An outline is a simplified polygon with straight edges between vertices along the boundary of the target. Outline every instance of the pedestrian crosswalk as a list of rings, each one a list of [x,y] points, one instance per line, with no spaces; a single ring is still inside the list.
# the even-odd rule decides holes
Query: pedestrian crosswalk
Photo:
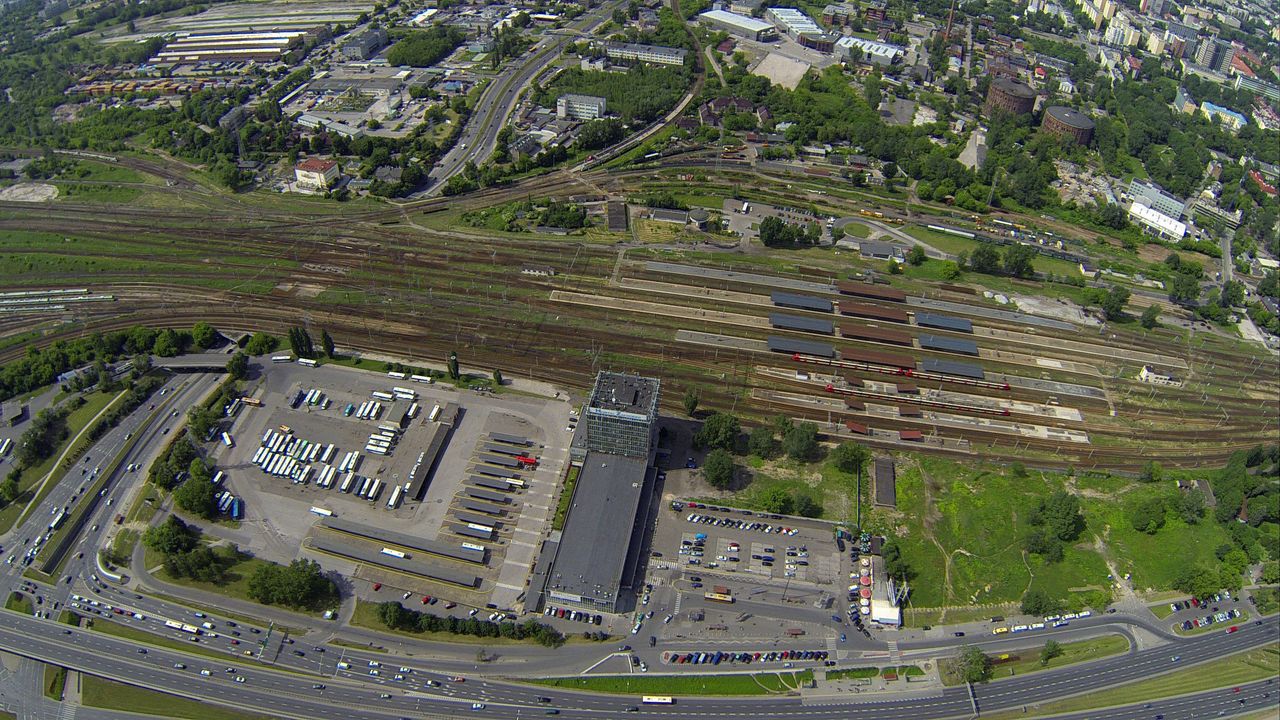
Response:
[[[889,640],[887,644],[889,652],[889,656],[893,664],[900,664],[902,660],[902,655],[898,648],[898,644],[896,640]]]
[[[79,705],[69,702],[64,702],[60,704],[59,720],[74,720],[78,706]]]
[[[676,597],[672,613],[673,615],[677,615],[680,613],[683,597],[684,596],[683,592],[677,590]]]

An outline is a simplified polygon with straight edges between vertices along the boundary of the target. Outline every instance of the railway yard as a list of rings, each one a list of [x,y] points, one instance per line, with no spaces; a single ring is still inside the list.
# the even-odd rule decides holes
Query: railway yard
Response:
[[[671,387],[667,402],[696,385],[706,407],[729,407],[760,417],[779,413],[815,421],[829,437],[858,436],[874,446],[919,448],[1048,466],[1135,471],[1150,457],[1175,467],[1221,462],[1232,452],[1273,438],[1276,384],[1275,359],[1215,332],[1139,331],[1133,324],[1083,328],[1057,319],[1009,311],[984,299],[978,286],[905,280],[870,285],[869,265],[826,249],[767,251],[750,247],[721,251],[704,242],[638,246],[630,232],[561,237],[485,231],[456,222],[459,214],[525,198],[529,190],[520,185],[485,190],[460,198],[387,206],[229,195],[210,189],[197,174],[148,161],[125,159],[137,172],[154,172],[168,181],[134,207],[69,202],[0,204],[0,229],[15,236],[5,249],[6,286],[19,291],[75,290],[76,303],[38,292],[33,298],[3,298],[1,361],[13,358],[36,331],[49,339],[140,324],[181,327],[202,319],[228,332],[281,331],[299,321],[330,331],[342,349],[438,365],[452,349],[467,364],[581,389],[599,367],[660,372]],[[696,172],[708,162],[695,156],[670,169],[596,170],[538,178],[538,196],[575,199],[669,187],[679,173]],[[851,216],[870,203],[817,194],[798,181],[782,191],[774,176],[729,165],[707,189],[727,183],[765,201]],[[1178,378],[1179,386],[1155,386],[1136,379],[1143,365]],[[813,310],[778,304],[777,290],[816,302]],[[551,267],[555,275],[521,273],[528,266]]]

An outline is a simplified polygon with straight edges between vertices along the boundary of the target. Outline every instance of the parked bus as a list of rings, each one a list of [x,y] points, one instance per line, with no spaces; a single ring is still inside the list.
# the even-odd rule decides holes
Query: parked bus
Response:
[[[373,480],[371,478],[363,477],[359,488],[355,493],[357,497],[364,498],[368,492],[372,484]]]
[[[462,548],[470,550],[483,552],[485,550],[484,546],[473,543],[468,542],[464,542],[460,544]]]
[[[243,519],[243,504],[242,499],[236,497],[231,504],[230,515],[231,519],[235,520],[239,520]]]
[[[392,389],[393,394],[399,394],[410,395],[416,397],[417,393],[414,389],[398,386],[394,386]]]
[[[433,377],[415,374],[410,376],[410,379],[413,381],[428,384],[432,384],[434,381]]]
[[[365,446],[365,451],[370,454],[384,456],[389,454],[388,448],[370,444]]]
[[[339,488],[339,492],[346,493],[351,492],[354,475],[346,473]]]
[[[378,428],[382,432],[394,435],[398,435],[400,431],[399,425],[388,423],[380,424]]]
[[[217,486],[223,482],[225,475],[223,471],[220,470],[215,473],[211,479],[212,485]]]
[[[385,484],[381,480],[375,479],[366,496],[366,499],[371,502],[376,502]]]
[[[247,396],[244,396],[239,399],[243,402],[243,404],[251,406],[258,407],[262,406],[262,403],[259,399]]]
[[[353,403],[348,403],[343,412],[344,417],[350,417],[354,411],[355,407]]]
[[[320,457],[320,461],[324,463],[330,463],[334,455],[336,449],[334,444],[330,443],[324,450]]]
[[[731,604],[735,602],[733,595],[722,593],[709,592],[704,594],[704,599],[715,602],[721,602]]]
[[[398,506],[402,497],[404,490],[402,486],[397,485],[394,489],[388,501],[387,505],[388,509],[396,509]]]
[[[390,371],[387,373],[388,377],[399,379],[406,379],[407,373]]]
[[[495,529],[489,526],[477,523],[470,523],[466,523],[468,528],[482,532],[487,532],[492,533]]]
[[[441,411],[441,407],[439,405],[435,405],[429,415],[428,420],[434,422],[438,419]]]
[[[7,438],[0,441],[0,457],[3,457],[7,455],[12,445],[12,440]]]
[[[406,417],[410,419],[416,418],[420,410],[418,403],[416,401],[410,405],[410,407],[406,413]]]
[[[382,391],[375,391],[371,393],[372,397],[376,399],[381,400],[388,402],[394,401],[394,398],[392,394]]]
[[[404,552],[390,548],[383,547],[380,552],[382,554],[403,559],[406,558],[406,554]]]
[[[675,698],[668,696],[642,696],[642,704],[650,704],[671,705],[676,703]]]
[[[310,367],[317,367],[317,361],[312,359],[302,358],[298,360],[298,364]]]
[[[292,361],[292,357],[288,355],[280,355],[272,357],[272,363],[287,363]]]
[[[333,512],[327,509],[322,508],[314,506],[310,508],[310,512],[325,517],[329,517],[333,516]]]
[[[223,444],[227,447],[230,448],[234,447],[234,441],[232,437],[226,432],[222,432],[221,436]]]

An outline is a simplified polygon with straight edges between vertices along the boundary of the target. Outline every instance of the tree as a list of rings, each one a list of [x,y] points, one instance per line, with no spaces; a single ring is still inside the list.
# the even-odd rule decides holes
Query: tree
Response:
[[[1048,563],[1060,562],[1065,556],[1064,544],[1043,527],[1037,527],[1030,530],[1024,537],[1023,548],[1026,552],[1040,555]]]
[[[1140,479],[1146,482],[1160,482],[1163,478],[1163,470],[1160,464],[1154,460],[1149,460],[1144,464]]]
[[[1025,591],[1021,604],[1021,610],[1024,615],[1042,616],[1057,612],[1060,608],[1059,604],[1045,592],[1037,588],[1033,588]]]
[[[906,255],[906,259],[909,264],[913,266],[920,266],[928,259],[926,252],[922,246],[918,245],[913,245]]]
[[[1107,320],[1120,320],[1124,315],[1124,309],[1130,297],[1130,291],[1126,288],[1117,285],[1113,285],[1101,302],[1101,307]]]
[[[851,441],[846,441],[837,446],[831,453],[831,457],[837,469],[845,473],[856,474],[871,458],[871,451],[862,445]]]
[[[688,416],[692,417],[697,410],[700,400],[700,394],[697,388],[691,386],[687,388],[683,398],[683,406],[685,411]]]
[[[203,460],[198,458],[193,460],[190,466],[188,479],[174,491],[174,502],[181,509],[205,519],[211,519],[216,516],[215,498],[218,494],[217,487],[213,485],[209,471]]]
[[[188,429],[191,434],[198,438],[206,438],[219,417],[219,414],[208,408],[198,405],[191,408],[188,412]]]
[[[1270,585],[1280,584],[1280,561],[1273,561],[1263,563],[1260,576],[1260,583]]]
[[[748,439],[748,448],[750,453],[765,459],[772,457],[776,449],[776,444],[773,432],[768,426],[756,426],[750,433]]]
[[[741,431],[739,419],[734,415],[717,412],[710,416],[695,434],[694,441],[695,446],[701,448],[732,450],[736,447],[738,437]]]
[[[1034,276],[1034,271],[1032,260],[1037,255],[1037,251],[1029,245],[1016,244],[1008,247],[1004,250],[1003,264],[1004,272],[1014,277],[1023,278],[1030,278]]]
[[[912,575],[911,568],[902,556],[900,547],[894,539],[887,539],[882,546],[881,552],[886,574],[890,577],[902,581],[910,580]]]
[[[1185,592],[1197,598],[1209,597],[1221,589],[1221,578],[1217,568],[1202,564],[1198,565],[1182,564],[1174,578],[1173,587],[1178,590]]]
[[[1149,330],[1153,329],[1159,325],[1159,308],[1154,304],[1149,306],[1145,309],[1140,317],[1140,323],[1142,327]]]
[[[792,502],[794,514],[804,517],[819,517],[822,513],[823,509],[821,505],[808,488],[797,488],[794,493]]]
[[[192,340],[200,348],[207,349],[213,346],[217,340],[217,333],[212,326],[205,322],[198,322],[193,326],[192,333]]]
[[[456,351],[451,351],[447,361],[447,371],[450,378],[456,381],[461,378]]]
[[[729,452],[721,448],[717,448],[708,454],[703,465],[703,477],[712,487],[722,490],[727,489],[732,483],[734,475],[734,465],[732,457]]]
[[[502,374],[500,370],[495,368],[492,375],[493,380],[496,386],[503,386],[503,378]]]
[[[764,491],[760,496],[758,501],[762,509],[771,513],[786,514],[790,514],[792,510],[792,499],[790,494],[784,489],[777,486],[773,486]]]
[[[1180,494],[1174,504],[1176,511],[1181,519],[1188,524],[1198,524],[1203,517],[1206,507],[1204,494],[1199,489],[1195,489]]]
[[[1051,660],[1062,655],[1063,651],[1059,643],[1055,640],[1047,640],[1041,651],[1040,658],[1042,667],[1046,667]]]
[[[321,334],[321,345],[324,356],[332,358],[335,354],[335,345],[333,340],[327,330],[322,329]]]
[[[387,62],[393,66],[406,65],[416,67],[430,67],[444,58],[465,40],[465,35],[460,30],[438,24],[427,31],[411,31],[387,51]]]
[[[810,422],[801,422],[786,433],[782,439],[782,449],[791,459],[803,461],[812,459],[818,450],[817,433],[817,426]]]
[[[1154,497],[1139,502],[1130,510],[1130,520],[1134,529],[1152,536],[1165,525],[1166,507],[1164,499],[1159,497]]]
[[[983,653],[979,648],[972,646],[965,646],[961,651],[956,661],[956,668],[961,678],[968,683],[977,683],[984,682],[990,679],[993,666],[992,659]]]
[[[245,378],[248,373],[248,365],[249,355],[244,352],[237,352],[228,362],[226,367],[228,375],[234,380],[240,380]]]
[[[170,329],[161,330],[157,336],[153,348],[153,353],[162,357],[175,357],[180,351],[177,334]]]
[[[998,251],[991,244],[983,243],[976,247],[970,255],[968,262],[969,267],[975,271],[987,274],[996,274],[1000,273],[1001,261]]]
[[[1169,285],[1169,298],[1172,302],[1183,305],[1191,305],[1198,301],[1201,291],[1199,279],[1192,275],[1184,273],[1176,273]]]
[[[1230,308],[1237,307],[1243,304],[1244,298],[1244,286],[1242,282],[1235,280],[1231,280],[1223,285],[1219,298],[1219,304],[1225,308]]]
[[[1081,512],[1079,498],[1065,491],[1057,491],[1040,502],[1038,514],[1051,535],[1062,541],[1072,541],[1079,537],[1085,526],[1085,520]]]
[[[250,597],[264,604],[278,604],[300,608],[315,607],[336,595],[336,587],[333,582],[324,576],[318,563],[310,560],[294,560],[288,567],[271,563],[259,566],[249,578],[248,593]]]
[[[312,339],[305,328],[298,326],[290,329],[288,337],[293,353],[300,358],[309,358],[315,356]]]
[[[197,535],[188,525],[175,515],[169,515],[164,522],[150,528],[144,533],[142,540],[147,547],[166,555],[188,552],[197,544]]]
[[[943,279],[948,280],[958,280],[963,274],[962,265],[956,261],[946,260],[941,264],[940,273]]]

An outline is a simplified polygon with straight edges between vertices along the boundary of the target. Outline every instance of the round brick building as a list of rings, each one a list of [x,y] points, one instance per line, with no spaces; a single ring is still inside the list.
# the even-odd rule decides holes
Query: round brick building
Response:
[[[1036,92],[1028,86],[1016,80],[1004,77],[997,77],[992,80],[988,90],[984,107],[985,112],[989,115],[998,109],[1016,115],[1024,115],[1032,112],[1035,104]]]
[[[1090,143],[1095,126],[1094,122],[1087,116],[1073,109],[1062,106],[1050,106],[1045,110],[1041,127],[1042,131],[1061,136],[1072,138],[1077,144],[1086,145]]]

